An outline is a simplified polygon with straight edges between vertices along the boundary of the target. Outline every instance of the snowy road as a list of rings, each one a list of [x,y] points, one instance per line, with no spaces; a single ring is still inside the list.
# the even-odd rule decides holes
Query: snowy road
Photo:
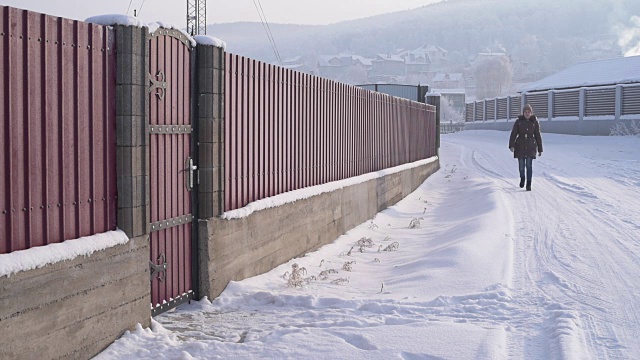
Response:
[[[537,301],[530,314],[540,316],[542,321],[537,328],[533,323],[526,332],[539,337],[513,336],[510,342],[514,352],[556,353],[565,358],[629,359],[640,358],[640,239],[640,161],[638,139],[616,138],[574,137],[546,134],[544,141],[546,151],[534,164],[533,193],[521,192],[513,186],[517,181],[516,160],[507,161],[497,154],[505,152],[503,134],[492,132],[478,136],[472,132],[446,138],[447,145],[463,149],[460,160],[467,168],[486,174],[503,192],[505,201],[513,212],[514,224],[514,293]]]
[[[640,138],[586,137],[543,134],[545,153],[534,164],[533,192],[526,192],[518,187],[517,162],[507,149],[508,133],[489,131],[469,131],[442,136],[441,169],[403,201],[319,250],[281,266],[268,273],[229,285],[223,294],[213,302],[205,300],[155,318],[154,330],[142,329],[126,334],[97,358],[103,359],[156,358],[195,358],[248,359],[253,358],[384,359],[640,359],[640,145]],[[288,288],[283,276],[294,262],[307,269],[306,276],[317,276],[302,288]],[[371,239],[375,246],[346,254],[362,238]],[[381,251],[396,241],[396,251]],[[336,270],[322,280],[319,275],[328,270]]]

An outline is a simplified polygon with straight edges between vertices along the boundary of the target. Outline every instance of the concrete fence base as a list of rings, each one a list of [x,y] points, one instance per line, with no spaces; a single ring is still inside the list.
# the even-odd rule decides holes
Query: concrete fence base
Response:
[[[411,193],[431,175],[439,169],[438,161],[327,193],[321,194],[277,207],[255,212],[244,218],[227,220],[216,217],[200,221],[200,295],[214,298],[220,295],[230,281],[239,281],[268,271],[294,258],[332,242],[349,230],[371,218],[377,213],[396,203]]]
[[[128,243],[94,253],[90,256],[62,262],[0,278],[0,359],[88,359],[102,351],[123,334],[126,329],[134,329],[137,322],[146,327],[150,326],[150,298],[149,293],[148,236],[131,239]]]

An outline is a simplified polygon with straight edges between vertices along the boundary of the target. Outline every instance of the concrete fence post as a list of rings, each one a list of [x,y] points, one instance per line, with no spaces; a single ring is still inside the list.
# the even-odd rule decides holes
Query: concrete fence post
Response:
[[[579,91],[579,113],[578,118],[579,116],[579,121],[583,120],[585,115],[586,101],[586,89],[584,88],[580,88]]]
[[[476,120],[477,103],[475,100],[473,103],[473,109],[472,122],[475,122]]]
[[[198,132],[197,137],[199,144],[198,151],[200,175],[199,198],[199,218],[206,219],[221,215],[224,211],[224,104],[225,72],[225,53],[223,48],[210,45],[197,44],[196,53],[196,117]]]
[[[492,101],[494,101],[494,112],[493,116],[494,122],[497,122],[498,116],[498,98],[496,98]]]
[[[117,207],[117,226],[126,233],[129,238],[145,235],[149,233],[150,216],[149,211],[149,183],[146,130],[148,122],[148,96],[147,92],[148,78],[148,28],[116,25],[116,60],[117,64],[116,87],[116,123],[117,131],[116,138],[118,202]]]
[[[552,120],[554,111],[554,99],[555,93],[553,90],[549,90],[551,91],[548,91],[548,113],[547,118],[548,120]]]
[[[512,98],[513,97],[509,96],[507,98],[507,107],[506,111],[507,123],[511,118],[511,114]]]
[[[483,101],[482,99],[483,105],[483,115],[482,113],[483,118],[483,122],[485,122],[487,119],[487,101],[485,98]]]
[[[617,85],[615,89],[615,120],[619,122],[622,113],[623,95],[623,89],[622,85]]]

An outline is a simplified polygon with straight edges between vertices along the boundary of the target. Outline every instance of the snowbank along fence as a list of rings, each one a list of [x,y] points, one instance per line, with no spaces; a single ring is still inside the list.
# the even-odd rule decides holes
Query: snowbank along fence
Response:
[[[538,119],[545,121],[543,125],[543,131],[547,132],[582,135],[609,135],[612,127],[618,123],[629,123],[634,120],[640,120],[640,84],[618,84],[620,85],[577,88],[526,93],[520,95],[481,100],[466,104],[465,120],[467,129],[488,129],[511,130],[511,125],[504,124],[516,119],[521,113],[522,107],[527,103],[531,104]]]
[[[410,101],[289,70],[225,52],[221,47],[198,44],[179,30],[160,28],[150,34],[148,27],[94,25],[1,6],[0,27],[0,149],[0,256],[23,250],[120,228],[131,241],[90,255],[0,277],[0,337],[4,338],[0,357],[29,358],[41,353],[53,357],[89,358],[136,324],[150,325],[149,315],[163,312],[193,298],[216,297],[230,280],[238,280],[261,273],[330,241],[408,195],[440,166],[434,162],[241,219],[225,220],[220,215],[266,197],[433,157],[437,154],[437,106]]]

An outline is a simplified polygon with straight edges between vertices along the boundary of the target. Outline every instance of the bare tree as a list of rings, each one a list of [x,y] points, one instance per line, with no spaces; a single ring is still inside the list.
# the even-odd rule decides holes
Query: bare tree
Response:
[[[513,75],[513,71],[510,60],[505,56],[492,56],[476,60],[473,66],[473,72],[476,83],[476,98],[481,99],[494,97],[504,95],[509,91]]]
[[[440,103],[441,107],[441,123],[455,123],[464,122],[463,113],[459,110],[454,107],[451,100],[441,97]]]

